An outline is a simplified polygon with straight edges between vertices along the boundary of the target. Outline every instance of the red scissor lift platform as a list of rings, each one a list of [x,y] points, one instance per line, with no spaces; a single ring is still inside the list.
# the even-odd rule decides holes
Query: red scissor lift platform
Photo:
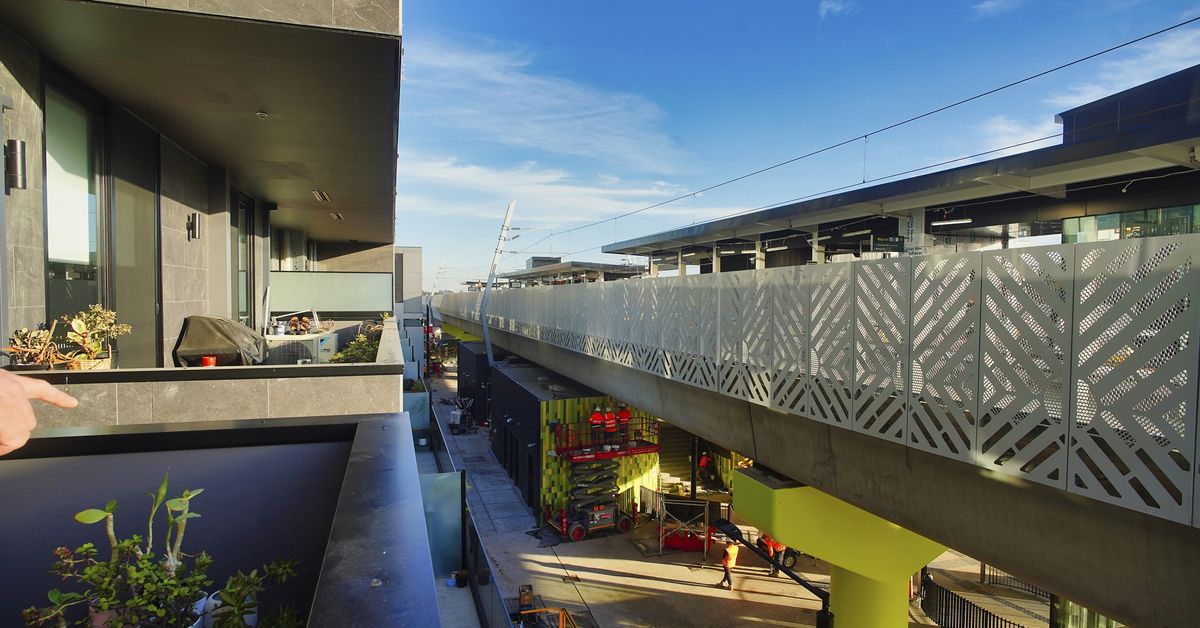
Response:
[[[624,439],[619,431],[613,435],[606,433],[597,442],[593,437],[590,423],[585,422],[558,424],[554,427],[555,441],[555,451],[558,456],[573,463],[617,458],[626,456],[656,453],[660,451],[659,436],[660,432],[659,423],[656,419],[644,418],[631,418]]]

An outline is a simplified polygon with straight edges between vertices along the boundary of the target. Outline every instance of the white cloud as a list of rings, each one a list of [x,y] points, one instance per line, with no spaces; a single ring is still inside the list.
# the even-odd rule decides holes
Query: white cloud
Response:
[[[1092,80],[1070,85],[1066,90],[1051,95],[1046,101],[1050,104],[1062,109],[1072,108],[1200,63],[1200,28],[1190,28],[1171,32],[1133,47],[1132,52],[1119,59],[1108,60],[1101,63]]]
[[[451,157],[433,157],[403,151],[399,158],[400,179],[397,206],[401,213],[412,211],[427,215],[496,218],[508,199],[516,199],[521,221],[558,227],[575,225],[635,210],[685,193],[684,188],[662,180],[630,181],[613,178],[584,182],[567,170],[544,167],[534,162],[527,162],[514,167],[494,167],[464,162]],[[666,206],[645,212],[651,216],[691,212],[690,206]],[[697,212],[698,220],[712,212]]]
[[[605,89],[535,71],[531,55],[518,51],[470,48],[440,40],[425,40],[406,46],[406,88],[421,94],[414,108],[404,112],[408,124],[434,124],[459,131],[476,140],[561,155],[585,157],[647,172],[670,173],[678,170],[683,153],[660,127],[666,114],[651,100],[633,93]]]
[[[1023,0],[985,0],[973,6],[975,12],[977,17],[994,17],[1012,12],[1018,8],[1023,2]]]
[[[818,7],[818,13],[822,19],[835,15],[852,13],[858,9],[857,3],[851,0],[820,0]]]
[[[983,150],[989,150],[1010,147],[986,156],[985,159],[992,159],[1002,156],[1019,153],[1060,143],[1061,127],[1048,116],[1040,116],[1036,122],[1015,119],[1005,115],[996,115],[984,121],[979,130],[982,140]]]

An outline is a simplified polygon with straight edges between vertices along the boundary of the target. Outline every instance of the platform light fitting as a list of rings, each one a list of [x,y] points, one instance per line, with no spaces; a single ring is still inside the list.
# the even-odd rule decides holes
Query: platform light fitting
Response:
[[[930,222],[930,226],[942,226],[962,224],[969,224],[973,222],[973,218],[956,218],[952,219],[948,219],[938,220]]]
[[[785,250],[789,247],[785,244],[779,244],[777,245],[769,246],[765,248],[765,252],[773,252],[778,251]]]
[[[682,257],[686,258],[691,257],[698,255],[698,253],[693,251],[693,252],[684,253],[683,252]]]
[[[871,235],[872,231],[871,229],[864,229],[862,230],[856,231],[843,234],[843,237],[856,237],[860,236]]]

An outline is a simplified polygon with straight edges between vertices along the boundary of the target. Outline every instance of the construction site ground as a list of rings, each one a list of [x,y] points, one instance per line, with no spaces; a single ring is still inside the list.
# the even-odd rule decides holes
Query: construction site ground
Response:
[[[816,597],[785,576],[769,577],[767,563],[746,549],[740,553],[731,591],[713,586],[722,578],[720,546],[711,548],[708,553],[668,551],[659,556],[656,521],[643,518],[630,534],[602,533],[575,544],[544,533],[541,539],[529,533],[540,525],[492,453],[486,428],[474,433],[448,437],[447,449],[457,469],[467,470],[467,501],[483,544],[495,567],[494,580],[505,598],[515,598],[520,584],[532,585],[540,605],[567,608],[581,626],[813,626],[820,603]],[[943,586],[972,595],[972,600],[1026,627],[1041,626],[1036,598],[977,584],[978,562],[949,551],[932,565],[935,577]],[[432,381],[433,414],[443,427],[448,425],[452,408],[440,399],[456,397],[456,379],[453,370]],[[829,583],[829,565],[808,556],[802,556],[795,570],[814,582]],[[910,612],[910,626],[931,624],[914,604]]]

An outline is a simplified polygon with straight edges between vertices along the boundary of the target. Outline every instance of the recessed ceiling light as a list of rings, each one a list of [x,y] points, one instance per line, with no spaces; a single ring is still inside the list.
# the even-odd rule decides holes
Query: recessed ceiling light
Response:
[[[329,214],[335,222],[340,223],[344,221],[344,215],[340,212],[330,212]]]
[[[260,119],[266,120],[265,119],[269,116],[268,112],[260,110],[255,112],[255,115]]]
[[[324,190],[319,188],[311,190],[311,192],[315,199],[319,202],[330,202],[331,199],[328,193]]]

